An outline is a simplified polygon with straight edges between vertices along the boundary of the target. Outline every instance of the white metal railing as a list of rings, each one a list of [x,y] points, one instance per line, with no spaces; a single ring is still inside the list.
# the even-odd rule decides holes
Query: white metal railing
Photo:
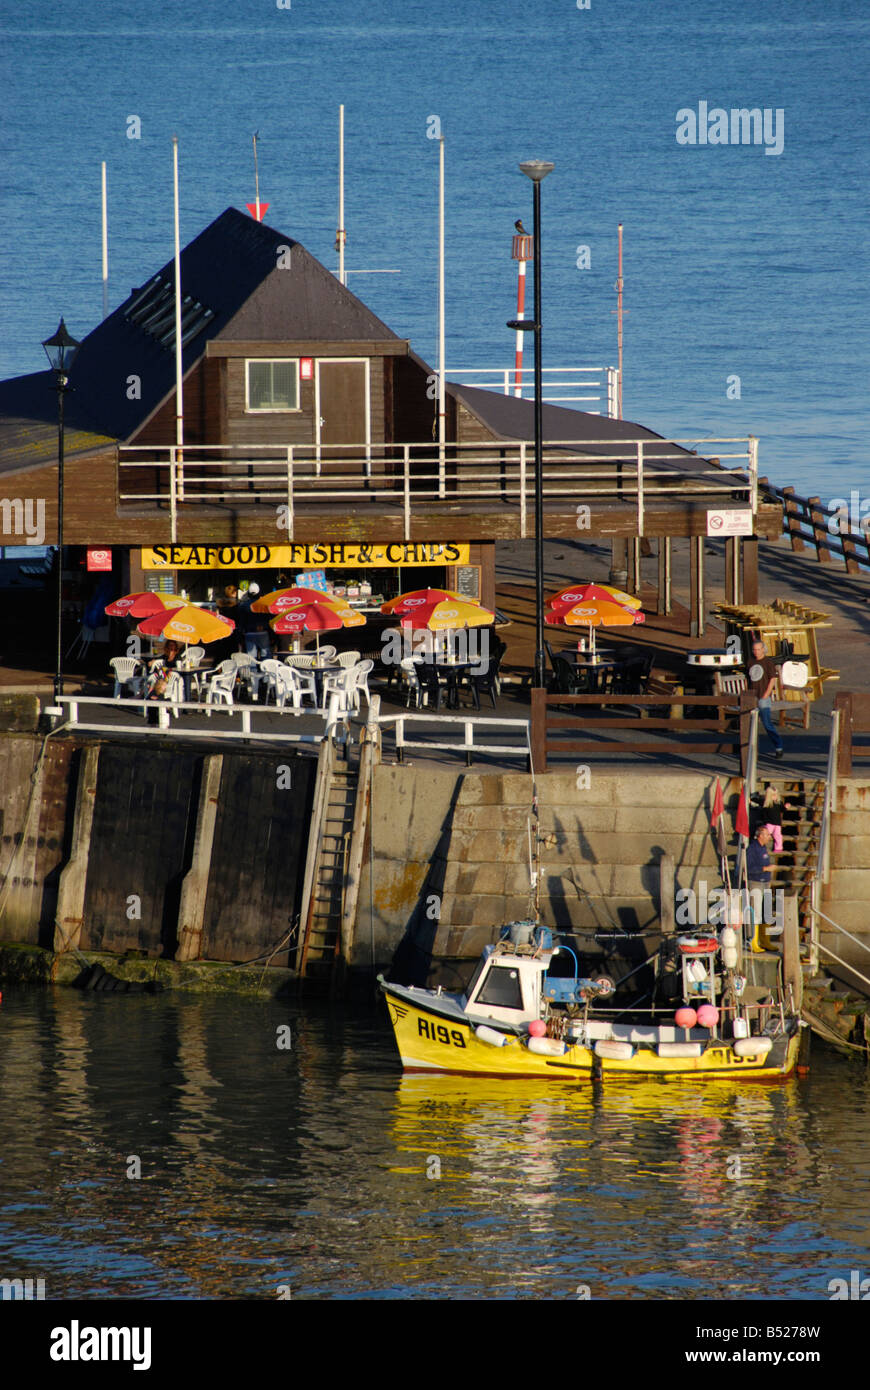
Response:
[[[329,716],[316,709],[293,710],[286,707],[281,711],[274,706],[212,703],[151,700],[144,698],[114,698],[110,696],[85,696],[77,694],[60,696],[57,703],[68,707],[66,726],[83,731],[124,734],[167,735],[183,738],[236,739],[240,737],[263,741],[318,745],[330,733]],[[324,719],[324,733],[286,733],[252,728],[251,715],[277,712],[283,715],[316,714]],[[79,706],[135,709],[144,719],[148,710],[158,710],[158,722],[156,726],[140,723],[120,724],[114,720],[88,721],[79,718]],[[241,727],[228,729],[195,729],[171,720],[170,715],[173,710],[192,710],[202,715],[219,713],[229,716],[233,725],[238,715]]]
[[[123,446],[118,453],[119,501],[168,505],[173,543],[177,536],[177,514],[183,506],[261,504],[275,509],[276,523],[291,541],[298,507],[336,503],[344,509],[391,508],[402,511],[404,539],[410,542],[415,505],[424,505],[428,518],[441,507],[448,522],[458,504],[515,505],[519,515],[521,537],[527,536],[534,511],[534,446],[531,441],[448,444],[443,464],[434,443],[330,445],[329,456],[317,445],[186,445],[182,462],[174,446]],[[754,512],[757,505],[757,442],[750,438],[663,440],[645,438],[547,441],[543,451],[543,493],[545,502],[584,503],[601,498],[626,501],[636,507],[637,535],[644,535],[645,510],[650,501],[701,496],[713,503],[736,505],[735,494]],[[721,448],[742,444],[741,451]]]
[[[818,970],[820,945],[818,919],[822,915],[819,905],[821,886],[830,880],[830,853],[831,819],[835,805],[837,785],[837,769],[840,723],[840,709],[833,709],[826,773],[825,790],[820,825],[816,871],[811,882],[810,912],[811,911],[809,964],[813,974]]]
[[[397,760],[402,762],[405,749],[412,748],[427,751],[464,752],[469,766],[473,753],[511,755],[531,760],[530,723],[526,719],[496,718],[474,714],[451,715],[438,713],[432,714],[371,715],[369,721],[369,728],[377,727],[378,731],[393,725]],[[405,724],[428,724],[443,729],[445,725],[463,727],[463,738],[461,742],[439,736],[417,741],[406,737]],[[475,728],[494,726],[516,730],[522,737],[522,743],[505,744],[475,741]]]
[[[591,366],[587,367],[542,367],[543,402],[552,403],[596,403],[603,408],[603,413],[612,418],[617,418],[618,386],[618,369],[614,367]],[[522,367],[446,369],[445,376],[451,383],[487,389],[501,389],[503,394],[528,399],[534,396],[534,375],[530,365]],[[587,413],[601,414],[602,410],[587,410]],[[572,394],[555,394],[571,390]],[[597,394],[576,394],[591,391]]]
[[[835,922],[819,909],[813,906],[812,911],[815,929],[816,918],[825,921],[838,934],[846,937],[866,952],[870,953],[870,946],[866,941],[857,937]],[[870,979],[819,940],[816,947],[870,987]]]

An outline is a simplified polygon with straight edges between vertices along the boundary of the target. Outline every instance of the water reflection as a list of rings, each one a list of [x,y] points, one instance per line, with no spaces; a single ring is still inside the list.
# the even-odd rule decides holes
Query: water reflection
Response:
[[[595,1297],[825,1297],[827,1279],[868,1263],[870,1212],[870,1103],[864,1068],[818,1052],[809,1079],[771,1087],[634,1081],[579,1084],[401,1075],[382,1016],[267,1002],[180,996],[114,998],[7,991],[0,1015],[0,1277],[43,1276],[50,1296],[274,1297],[279,1284],[289,1284],[294,1296],[571,1297],[585,1283]],[[291,1050],[276,1047],[277,1029],[291,1025]],[[128,1177],[134,1157],[142,1177]]]

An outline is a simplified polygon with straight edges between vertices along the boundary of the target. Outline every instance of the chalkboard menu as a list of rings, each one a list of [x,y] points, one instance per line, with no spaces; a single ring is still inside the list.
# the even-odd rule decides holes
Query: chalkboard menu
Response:
[[[455,591],[468,598],[480,600],[481,567],[476,565],[456,566]]]

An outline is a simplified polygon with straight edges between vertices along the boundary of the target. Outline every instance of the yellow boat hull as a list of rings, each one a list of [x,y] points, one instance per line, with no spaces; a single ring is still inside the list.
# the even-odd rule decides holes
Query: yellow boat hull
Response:
[[[530,1052],[521,1037],[511,1037],[502,1048],[478,1039],[471,1024],[441,1015],[390,991],[389,985],[383,984],[393,1029],[403,1067],[409,1071],[433,1071],[483,1076],[535,1077],[558,1081],[586,1075],[655,1076],[683,1078],[743,1078],[759,1081],[781,1080],[793,1071],[797,1060],[799,1033],[787,1039],[784,1054],[774,1065],[771,1060],[737,1056],[726,1041],[711,1044],[698,1057],[659,1057],[652,1048],[638,1048],[630,1058],[597,1057],[587,1046],[569,1045],[563,1055],[551,1056]]]

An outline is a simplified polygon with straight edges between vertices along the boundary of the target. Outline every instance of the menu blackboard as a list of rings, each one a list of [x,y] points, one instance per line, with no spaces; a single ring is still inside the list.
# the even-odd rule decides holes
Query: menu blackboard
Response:
[[[456,578],[455,587],[456,591],[466,597],[480,600],[481,567],[474,565],[456,566]]]

